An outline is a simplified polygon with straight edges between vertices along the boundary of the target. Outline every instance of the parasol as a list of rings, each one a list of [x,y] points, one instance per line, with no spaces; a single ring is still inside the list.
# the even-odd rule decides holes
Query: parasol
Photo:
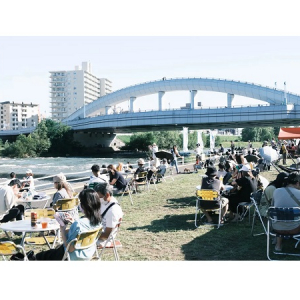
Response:
[[[276,150],[274,149],[270,146],[265,146],[261,148],[260,147],[259,152],[260,154],[262,158],[263,158],[268,162],[272,162],[276,160],[278,160],[279,156]]]
[[[167,151],[162,150],[160,151],[155,152],[155,156],[160,159],[167,158],[165,159],[170,159],[170,161],[173,157],[172,153],[171,153]]]

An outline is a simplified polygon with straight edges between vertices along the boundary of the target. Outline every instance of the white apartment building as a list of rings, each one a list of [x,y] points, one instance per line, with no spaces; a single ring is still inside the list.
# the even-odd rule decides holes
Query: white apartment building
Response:
[[[80,70],[79,66],[75,66],[75,69],[71,71],[50,71],[50,94],[51,116],[53,120],[61,121],[83,106],[92,102],[100,97],[112,92],[112,82],[105,78],[99,78],[92,74],[91,65],[89,62],[82,62],[82,67]]]
[[[18,103],[6,101],[0,103],[0,124],[1,130],[18,130],[24,128],[33,127],[37,126],[41,119],[39,105],[33,104]]]

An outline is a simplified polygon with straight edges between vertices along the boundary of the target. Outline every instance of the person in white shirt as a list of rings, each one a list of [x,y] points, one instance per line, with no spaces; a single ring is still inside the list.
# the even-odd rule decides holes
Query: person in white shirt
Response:
[[[102,220],[103,230],[97,242],[97,247],[103,247],[107,239],[112,231],[117,225],[121,221],[123,214],[122,210],[117,200],[113,196],[112,187],[108,184],[104,183],[100,183],[94,187],[95,190],[100,197],[101,205],[101,214]]]
[[[19,197],[19,191],[22,186],[22,184],[19,179],[12,179],[9,184],[4,186],[0,188],[0,223],[5,223],[11,221],[12,219],[21,220],[23,219],[24,211],[24,206],[22,205],[17,205],[16,201]]]
[[[26,172],[26,177],[22,178],[24,179],[23,183],[23,187],[29,187],[29,189],[34,190],[35,186],[34,183],[33,174],[31,169],[27,169]]]
[[[96,164],[94,164],[91,168],[93,174],[90,178],[89,182],[85,185],[85,189],[86,187],[90,188],[94,188],[95,185],[99,183],[107,183],[109,179],[107,175],[103,174],[100,174],[100,166]]]
[[[156,157],[155,153],[158,152],[158,145],[157,147],[156,143],[154,143],[150,146],[149,147],[151,151],[152,149],[152,157],[154,161],[154,162],[153,166],[157,168],[160,164],[160,160]]]

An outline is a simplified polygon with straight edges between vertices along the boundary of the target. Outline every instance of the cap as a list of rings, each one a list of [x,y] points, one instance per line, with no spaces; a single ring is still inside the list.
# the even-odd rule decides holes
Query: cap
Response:
[[[53,177],[53,182],[58,182],[58,183],[62,182],[66,182],[66,178],[64,174],[63,176],[63,173],[61,173]]]
[[[140,164],[144,165],[145,163],[144,159],[140,158],[138,161],[138,164]]]
[[[27,169],[26,171],[26,175],[28,173],[32,173],[32,170],[31,169]]]
[[[241,169],[239,170],[242,171],[249,172],[251,170],[249,166],[247,165],[243,165]]]

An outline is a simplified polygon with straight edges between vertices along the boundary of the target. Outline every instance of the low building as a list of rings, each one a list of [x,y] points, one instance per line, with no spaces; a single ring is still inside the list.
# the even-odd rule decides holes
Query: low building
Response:
[[[8,101],[0,103],[0,124],[1,130],[19,130],[23,128],[27,128],[34,127],[41,121],[40,109],[38,104],[34,104],[30,103],[30,104],[11,102]]]

